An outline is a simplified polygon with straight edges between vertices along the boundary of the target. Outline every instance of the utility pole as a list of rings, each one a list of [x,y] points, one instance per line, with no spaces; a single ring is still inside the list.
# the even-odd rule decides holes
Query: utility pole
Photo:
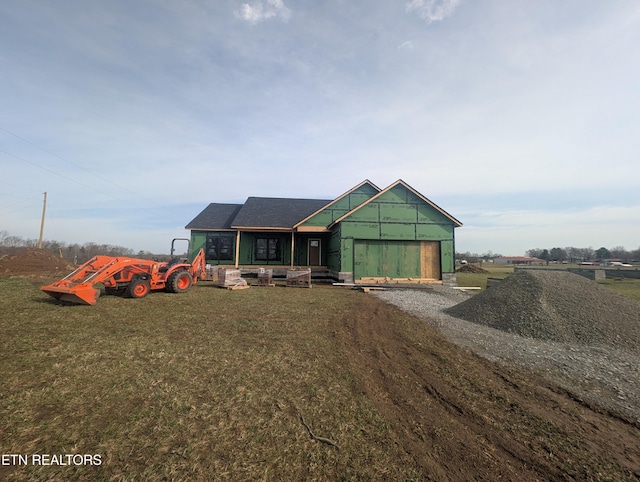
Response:
[[[38,249],[42,248],[43,237],[44,227],[45,216],[46,210],[47,192],[44,192],[44,196],[43,207],[41,223],[39,239],[38,244]]]

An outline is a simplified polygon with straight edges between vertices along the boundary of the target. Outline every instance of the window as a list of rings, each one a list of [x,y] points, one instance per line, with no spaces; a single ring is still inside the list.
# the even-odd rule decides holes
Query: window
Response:
[[[233,251],[234,241],[232,237],[226,236],[208,236],[206,242],[206,260],[233,260],[234,255]]]
[[[279,238],[257,238],[255,246],[255,259],[258,261],[281,261],[281,243]]]

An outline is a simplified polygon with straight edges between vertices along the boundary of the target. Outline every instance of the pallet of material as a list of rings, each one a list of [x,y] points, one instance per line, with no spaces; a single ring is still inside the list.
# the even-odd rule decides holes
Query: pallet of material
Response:
[[[234,290],[240,289],[244,289],[249,287],[245,279],[241,277],[241,271],[238,269],[218,269],[218,286],[221,287]]]
[[[287,270],[286,281],[286,287],[295,287],[310,288],[312,287],[311,280],[311,269],[302,269],[300,270]]]
[[[205,280],[210,281],[218,281],[218,274],[219,266],[215,265],[206,264],[205,269]]]
[[[257,283],[253,286],[257,286],[276,287],[275,282],[274,284],[272,280],[273,270],[271,269],[259,268],[257,275]]]

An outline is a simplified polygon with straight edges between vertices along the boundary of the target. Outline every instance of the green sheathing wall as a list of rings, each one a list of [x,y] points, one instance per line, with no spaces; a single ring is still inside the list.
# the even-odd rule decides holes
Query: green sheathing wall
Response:
[[[191,238],[190,236],[191,244],[189,258],[191,261],[195,257],[201,248],[205,249],[205,258],[207,263],[213,265],[220,264],[224,264],[226,265],[235,263],[235,259],[228,260],[214,260],[206,258],[207,253],[206,240],[208,236],[225,237],[231,238],[233,249],[233,257],[235,258],[235,250],[236,232],[222,231],[218,232],[212,231],[191,231]]]
[[[327,255],[326,260],[326,264],[329,269],[336,271],[340,271],[341,263],[341,243],[340,226],[338,225],[331,233],[327,240],[326,251]]]
[[[372,197],[378,192],[369,184],[365,184],[359,188],[333,204],[329,207],[320,212],[305,222],[300,226],[328,226],[336,220]]]
[[[441,241],[440,246],[441,253],[441,257],[442,273],[455,273],[454,241],[452,239],[447,241]]]
[[[200,231],[196,231],[192,230],[190,237],[190,247],[189,260],[192,261],[195,257],[201,248],[205,248],[206,242],[206,232]]]
[[[294,260],[294,264],[300,266],[307,264],[308,256],[308,242],[309,236],[295,236]]]
[[[341,245],[341,267],[340,271],[349,272],[354,272],[354,238],[341,238],[340,247]]]
[[[373,252],[367,257],[370,270],[384,272],[385,265],[392,272],[405,272],[400,277],[417,276],[413,272],[415,264],[414,254],[415,246],[418,246],[418,274],[419,272],[419,244],[410,243],[410,241],[439,241],[441,254],[441,273],[454,273],[453,247],[454,239],[454,225],[451,220],[403,186],[398,185],[353,213],[340,222],[342,254],[341,259],[341,271],[357,272],[352,263],[364,260],[362,252],[355,252],[354,240],[407,241],[401,245],[402,252],[394,253],[394,248],[384,248],[380,245],[369,243],[370,249],[388,249],[378,257],[375,261]],[[411,258],[404,260],[393,260],[394,256]],[[389,274],[382,274],[379,276],[392,276]]]

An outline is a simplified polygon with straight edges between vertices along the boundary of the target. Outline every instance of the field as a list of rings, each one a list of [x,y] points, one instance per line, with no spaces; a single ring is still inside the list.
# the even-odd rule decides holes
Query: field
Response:
[[[486,290],[487,278],[504,278],[515,271],[512,266],[497,266],[490,263],[484,263],[480,266],[488,273],[457,273],[456,277],[458,285],[462,287],[480,287]],[[610,278],[598,282],[602,285],[612,289],[630,298],[635,299],[640,301],[640,280],[627,278]],[[575,267],[579,267],[576,265],[552,265],[552,269]]]
[[[607,279],[598,283],[611,289],[630,298],[635,299],[640,301],[640,280],[634,279],[615,278],[613,279]]]
[[[0,280],[0,386],[0,453],[28,455],[28,465],[0,464],[0,480],[487,480],[636,480],[640,475],[640,428],[637,421],[591,406],[534,374],[486,361],[447,342],[435,328],[369,295],[351,290],[318,285],[311,289],[259,288],[229,292],[204,281],[185,294],[156,293],[139,300],[103,296],[94,307],[60,305],[39,291],[40,281],[18,277]],[[36,465],[32,454],[97,454],[101,464]]]
[[[488,278],[505,278],[514,271],[513,266],[495,266],[485,263],[481,266],[483,270],[487,271],[487,273],[467,273],[461,272],[456,274],[456,280],[458,285],[462,287],[481,287],[482,289],[486,289]]]

